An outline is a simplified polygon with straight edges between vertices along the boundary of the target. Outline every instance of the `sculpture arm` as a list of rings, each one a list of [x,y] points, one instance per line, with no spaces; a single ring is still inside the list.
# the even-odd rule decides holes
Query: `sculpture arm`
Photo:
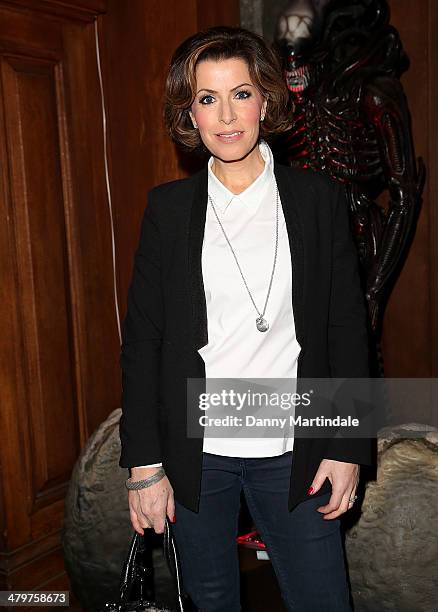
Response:
[[[415,222],[420,193],[419,180],[410,130],[409,112],[402,86],[396,78],[380,77],[367,86],[365,100],[365,112],[375,128],[382,156],[382,163],[389,192],[388,211],[381,240],[367,280],[367,296],[373,329],[375,329],[380,311],[387,294],[386,290],[395,270],[406,251],[406,247]]]

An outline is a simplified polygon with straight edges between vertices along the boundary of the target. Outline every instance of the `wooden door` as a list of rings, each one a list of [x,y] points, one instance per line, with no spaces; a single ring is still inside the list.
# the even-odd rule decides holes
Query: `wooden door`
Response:
[[[101,101],[95,42],[95,16],[106,10],[106,0],[82,0],[68,3],[43,0],[0,2],[0,333],[2,345],[0,367],[1,480],[0,485],[0,589],[67,588],[60,541],[65,495],[73,465],[88,435],[119,404],[118,335],[114,301],[111,232],[104,173]]]

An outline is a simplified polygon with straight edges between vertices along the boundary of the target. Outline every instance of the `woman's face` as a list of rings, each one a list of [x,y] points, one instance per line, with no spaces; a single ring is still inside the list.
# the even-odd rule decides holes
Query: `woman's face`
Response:
[[[212,155],[224,161],[240,160],[244,157],[254,148],[259,136],[259,123],[266,110],[266,101],[253,83],[249,74],[247,63],[239,57],[217,61],[207,60],[201,61],[196,67],[196,94],[190,113],[194,125],[198,127],[200,136],[204,144]]]

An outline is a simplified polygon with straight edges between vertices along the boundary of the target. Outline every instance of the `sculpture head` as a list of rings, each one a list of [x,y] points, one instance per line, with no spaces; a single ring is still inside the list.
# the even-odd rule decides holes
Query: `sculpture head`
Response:
[[[301,93],[308,88],[311,78],[311,67],[308,60],[311,52],[321,39],[326,15],[333,0],[290,0],[286,8],[280,15],[277,22],[275,40],[280,49],[283,58],[286,81],[289,90],[295,93]]]
[[[290,91],[298,97],[302,96],[312,85],[318,83],[324,71],[331,70],[351,57],[372,40],[372,36],[389,22],[389,9],[386,0],[290,0],[286,7],[278,17],[275,36],[275,42],[283,59],[283,67],[286,83]]]

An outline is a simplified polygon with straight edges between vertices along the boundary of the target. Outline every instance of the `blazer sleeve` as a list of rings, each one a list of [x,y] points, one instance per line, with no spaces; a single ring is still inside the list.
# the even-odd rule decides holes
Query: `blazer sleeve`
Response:
[[[330,370],[332,378],[369,378],[369,344],[366,303],[360,280],[358,253],[349,226],[348,202],[344,185],[337,182],[334,191],[333,214],[332,277],[328,325],[328,343]],[[325,457],[336,460],[367,465],[373,465],[375,461],[372,440],[368,438],[334,437],[329,439]]]
[[[163,324],[163,303],[161,283],[161,254],[160,237],[155,214],[156,201],[153,190],[148,193],[148,203],[142,220],[139,245],[135,253],[133,273],[128,292],[127,305],[127,313],[122,325],[122,342],[120,358],[120,364],[122,372],[122,412],[119,428],[121,446],[120,467],[128,467],[151,464],[161,462],[162,457],[159,426],[159,384],[160,364]]]

